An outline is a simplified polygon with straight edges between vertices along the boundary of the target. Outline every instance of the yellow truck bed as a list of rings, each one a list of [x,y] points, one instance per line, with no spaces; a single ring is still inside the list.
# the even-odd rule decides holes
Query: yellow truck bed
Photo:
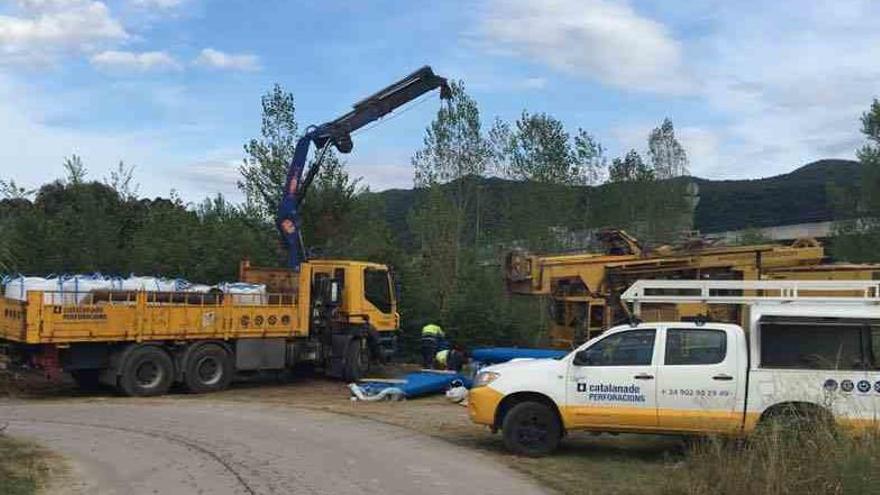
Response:
[[[220,339],[287,337],[305,337],[308,333],[308,315],[306,305],[299,306],[292,295],[268,296],[266,304],[237,304],[232,297],[194,299],[190,294],[186,303],[160,302],[170,300],[169,293],[143,292],[124,294],[117,298],[96,302],[90,297],[86,303],[52,304],[53,298],[41,291],[30,291],[26,302],[0,297],[0,339],[27,344],[61,344],[79,342],[122,342],[126,341]]]

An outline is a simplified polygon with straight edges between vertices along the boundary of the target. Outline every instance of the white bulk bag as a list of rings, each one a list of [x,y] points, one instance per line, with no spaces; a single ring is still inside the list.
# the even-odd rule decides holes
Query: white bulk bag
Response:
[[[97,290],[111,290],[113,287],[112,281],[99,275],[73,275],[62,279],[61,288],[61,297],[64,304],[78,304],[90,302],[90,292]]]
[[[4,295],[6,298],[23,301],[27,301],[27,292],[32,291],[45,291],[44,300],[45,304],[61,304],[61,295],[55,292],[62,290],[60,279],[56,278],[30,277],[20,276],[9,279],[5,286]]]
[[[266,304],[267,297],[266,294],[266,286],[263,284],[254,284],[238,282],[239,283],[222,283],[217,286],[225,293],[231,295],[234,304],[251,305],[257,305]]]
[[[127,278],[115,283],[114,288],[118,288],[119,290],[132,291],[163,292],[172,292],[180,290],[185,281],[178,279],[168,279],[150,276],[138,276],[132,275]]]

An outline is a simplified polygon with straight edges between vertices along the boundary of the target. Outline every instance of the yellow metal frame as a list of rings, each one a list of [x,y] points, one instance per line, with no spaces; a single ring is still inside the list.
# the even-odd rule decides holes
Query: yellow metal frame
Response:
[[[0,326],[0,337],[12,341],[30,344],[167,340],[184,340],[287,337],[305,337],[308,333],[307,317],[298,304],[235,304],[232,297],[223,298],[223,302],[198,304],[155,302],[157,293],[138,292],[133,300],[77,304],[49,304],[43,291],[30,291],[26,303],[5,299],[0,300],[4,310],[13,309],[24,316],[4,317]]]

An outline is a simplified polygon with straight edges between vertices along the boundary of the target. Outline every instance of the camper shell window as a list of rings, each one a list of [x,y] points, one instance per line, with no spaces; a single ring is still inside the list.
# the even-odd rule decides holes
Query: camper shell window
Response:
[[[782,369],[863,370],[875,370],[880,368],[880,320],[872,320],[849,318],[772,317],[761,317],[760,324],[760,364],[761,368]]]

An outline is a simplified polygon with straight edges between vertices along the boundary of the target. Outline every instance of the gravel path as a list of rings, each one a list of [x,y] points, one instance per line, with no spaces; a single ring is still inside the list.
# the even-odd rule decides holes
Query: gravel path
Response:
[[[16,403],[0,405],[0,424],[8,422],[8,434],[33,438],[72,461],[73,472],[70,481],[58,489],[72,494],[92,493],[317,494],[516,494],[543,493],[541,488],[514,471],[477,452],[471,451],[404,429],[341,415],[258,404],[237,404],[169,399],[147,400],[82,400],[46,403]]]

